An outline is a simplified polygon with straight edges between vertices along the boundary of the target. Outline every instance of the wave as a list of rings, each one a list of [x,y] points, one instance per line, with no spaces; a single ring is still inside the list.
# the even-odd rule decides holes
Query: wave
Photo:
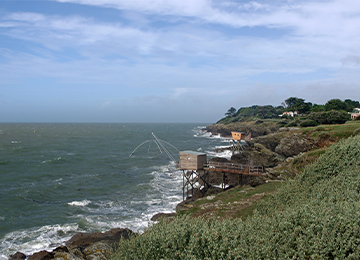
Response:
[[[62,157],[58,157],[56,158],[42,161],[41,164],[44,164],[57,162],[62,160]]]
[[[232,151],[230,150],[224,150],[220,152],[211,151],[207,151],[207,155],[208,154],[213,157],[217,157],[224,158],[229,159],[227,160],[231,159],[232,153]]]
[[[85,207],[86,206],[90,204],[91,202],[92,201],[86,199],[82,201],[77,201],[69,202],[68,205],[73,206]]]
[[[14,253],[18,251],[22,252],[27,255],[32,254],[39,251],[44,250],[50,251],[61,245],[60,241],[66,241],[70,239],[74,234],[80,231],[79,226],[75,223],[71,224],[57,225],[48,225],[40,227],[30,229],[11,232],[5,235],[0,241],[0,260],[7,260],[9,255]]]
[[[91,126],[90,130],[95,129],[94,133],[86,132],[74,132],[71,136],[72,140],[64,138],[70,135],[62,133],[68,129],[57,126],[48,130],[65,137],[57,139],[38,137],[40,142],[44,141],[47,146],[41,146],[21,152],[22,165],[19,171],[29,172],[25,189],[29,189],[29,194],[25,194],[23,198],[36,203],[48,203],[43,205],[29,204],[35,210],[29,213],[40,217],[47,212],[49,226],[30,228],[14,231],[17,227],[9,227],[8,233],[1,233],[0,246],[0,260],[7,259],[8,255],[20,251],[28,254],[43,250],[51,250],[52,246],[67,240],[77,232],[86,232],[105,231],[116,227],[129,228],[135,231],[141,232],[151,225],[151,217],[159,212],[169,213],[174,212],[177,204],[182,201],[182,171],[177,170],[174,163],[162,158],[146,155],[128,159],[128,146],[138,142],[137,138],[150,128],[143,130],[137,126],[122,135],[116,129],[116,135],[102,134],[103,125]],[[179,146],[206,152],[227,139],[204,132],[202,127],[193,126],[171,131],[171,137],[178,136]],[[82,131],[88,130],[88,126],[71,125],[71,130]],[[54,202],[31,199],[31,197],[49,200],[59,200],[61,205],[46,205]],[[0,164],[4,165],[12,163],[12,157],[8,156],[3,158]],[[0,222],[5,223],[10,217],[1,213]],[[12,152],[23,144],[9,145]],[[41,224],[36,221],[23,226],[30,227]],[[50,198],[39,195],[49,192],[48,188],[53,189],[49,194]],[[37,192],[38,187],[46,187],[46,191]],[[156,126],[162,131],[169,131],[162,126]],[[8,142],[19,139],[14,135]],[[104,148],[100,153],[97,147]],[[37,167],[27,169],[28,165]],[[23,203],[30,204],[25,201],[19,201]],[[61,141],[61,150],[58,149]],[[92,142],[96,139],[98,143]]]

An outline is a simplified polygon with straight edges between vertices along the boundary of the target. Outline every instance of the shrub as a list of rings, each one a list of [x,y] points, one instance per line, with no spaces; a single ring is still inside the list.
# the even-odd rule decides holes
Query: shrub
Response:
[[[358,116],[353,120],[360,120],[360,115]]]
[[[322,140],[324,140],[330,138],[330,134],[328,132],[322,131],[318,134],[318,138]]]
[[[286,125],[287,124],[289,120],[285,119],[282,119],[276,123],[282,126]]]
[[[355,136],[339,142],[328,148],[326,152],[319,157],[317,161],[305,169],[303,174],[294,180],[283,185],[281,189],[270,198],[259,203],[253,216],[248,217],[246,221],[239,219],[218,221],[215,217],[211,219],[182,217],[178,217],[170,222],[163,221],[151,227],[143,234],[121,242],[117,251],[111,259],[119,259],[347,259],[358,259],[360,254],[360,172],[360,136]]]
[[[332,111],[320,112],[312,112],[308,117],[308,118],[313,120],[320,124],[343,124],[348,120],[350,119],[350,115],[346,112],[344,111],[330,110]]]
[[[325,127],[323,126],[318,126],[313,130],[316,131],[325,131]]]
[[[294,127],[298,126],[298,122],[299,121],[295,120],[293,121],[292,121],[286,125],[284,126],[289,127]]]
[[[353,136],[360,135],[360,128],[358,128],[353,131]]]
[[[302,127],[309,127],[316,126],[319,124],[315,121],[310,119],[307,119],[303,121],[300,123],[301,128]]]

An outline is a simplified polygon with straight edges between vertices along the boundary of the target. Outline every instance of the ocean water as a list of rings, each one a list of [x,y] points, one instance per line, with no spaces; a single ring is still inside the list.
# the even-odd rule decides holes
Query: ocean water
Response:
[[[174,157],[178,159],[178,150],[190,150],[206,152],[209,157],[217,155],[212,150],[227,143],[223,138],[205,133],[200,129],[207,124],[63,124],[8,124],[0,123],[0,260],[7,259],[9,255],[19,251],[29,254],[42,250],[51,250],[62,244],[77,232],[103,232],[116,227],[129,228],[135,231],[142,231],[151,224],[150,218],[155,214],[161,212],[174,212],[176,204],[182,201],[182,171],[175,169],[175,164],[165,152],[161,152],[153,140],[152,132],[160,139]],[[130,155],[142,142],[146,142]],[[227,157],[228,153],[219,156]]]

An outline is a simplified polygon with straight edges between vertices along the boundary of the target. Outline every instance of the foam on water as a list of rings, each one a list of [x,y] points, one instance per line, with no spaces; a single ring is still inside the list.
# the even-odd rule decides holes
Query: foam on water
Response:
[[[221,152],[207,151],[207,155],[208,153],[209,155],[214,157],[217,156],[215,157],[225,158],[229,160],[230,159],[232,155],[232,151],[230,150],[224,150]]]
[[[85,200],[81,201],[75,201],[68,203],[68,205],[73,206],[77,206],[84,207],[90,204],[92,202],[89,200]]]
[[[174,162],[170,162],[159,154],[137,154],[130,158],[128,156],[139,141],[139,125],[132,126],[137,132],[133,134],[134,139],[128,140],[127,132],[120,135],[118,126],[113,135],[100,132],[112,130],[101,125],[84,125],[78,126],[57,125],[46,130],[57,132],[60,127],[59,137],[36,129],[38,141],[32,137],[28,139],[24,138],[19,138],[26,149],[20,152],[19,164],[10,156],[4,159],[12,168],[7,171],[22,175],[18,178],[26,178],[21,187],[15,185],[11,188],[14,192],[16,201],[31,209],[38,208],[40,212],[34,211],[33,215],[44,214],[39,217],[48,217],[47,221],[52,224],[42,226],[40,221],[32,226],[21,223],[24,227],[14,227],[0,238],[0,260],[8,259],[8,255],[20,251],[28,255],[41,250],[52,250],[73,236],[76,232],[87,232],[106,231],[112,228],[128,228],[134,231],[141,232],[153,223],[150,220],[152,216],[160,212],[169,213],[174,212],[177,204],[182,201],[182,172],[176,169]],[[210,151],[221,143],[224,139],[199,130],[203,127],[187,127],[185,135],[183,130],[176,132],[175,127],[168,131],[168,137],[159,135],[162,139],[170,141],[172,137],[182,134],[181,139],[176,146],[184,150]],[[10,219],[13,217],[0,210],[0,222],[5,223],[9,226],[17,222]],[[11,145],[11,153],[20,146],[19,142]],[[34,133],[33,127],[25,126],[31,129],[23,133]],[[51,138],[45,140],[40,136],[44,133]],[[64,128],[66,133],[65,142],[60,138],[64,133]],[[15,168],[21,165],[34,167],[32,168]],[[10,201],[11,197],[2,197],[3,201]],[[148,131],[151,127],[147,125],[144,131]],[[42,142],[49,142],[42,146],[38,144]],[[12,206],[9,202],[8,209],[13,210]],[[49,202],[56,201],[56,204],[39,202]],[[126,125],[124,129],[129,129],[130,125]],[[15,135],[11,140],[18,140]],[[124,136],[122,140],[118,141],[121,136]],[[99,131],[92,135],[92,131]],[[195,131],[196,138],[192,137]]]
[[[9,255],[17,251],[23,252],[24,254],[28,255],[38,251],[44,250],[51,251],[61,244],[60,243],[70,239],[79,229],[77,224],[66,224],[64,225],[48,225],[28,230],[16,231],[6,234],[4,238],[0,239],[0,247],[1,251],[0,256],[0,260],[7,260]]]

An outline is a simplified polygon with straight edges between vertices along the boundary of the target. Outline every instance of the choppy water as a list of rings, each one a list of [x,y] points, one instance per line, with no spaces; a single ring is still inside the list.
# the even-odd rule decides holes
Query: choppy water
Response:
[[[192,150],[206,152],[211,156],[213,148],[224,145],[224,139],[211,137],[200,131],[201,126],[194,124],[0,124],[0,260],[7,259],[8,255],[19,251],[28,254],[41,250],[51,250],[65,241],[77,232],[87,232],[104,231],[116,227],[129,228],[133,230],[142,230],[148,226],[150,217],[159,212],[174,212],[176,204],[182,200],[182,174],[164,153],[160,153],[154,142],[148,142],[142,146],[129,158],[130,153],[142,142],[153,139],[151,132],[154,132],[159,139],[169,142],[180,150]],[[173,149],[172,153],[178,157],[178,152]]]

